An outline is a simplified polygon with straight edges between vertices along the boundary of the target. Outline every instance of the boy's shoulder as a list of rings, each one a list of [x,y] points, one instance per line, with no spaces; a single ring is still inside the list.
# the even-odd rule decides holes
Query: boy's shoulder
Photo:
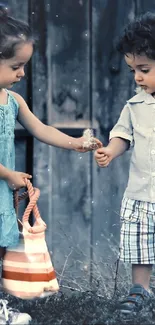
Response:
[[[146,95],[147,95],[144,90],[140,90],[138,93],[128,100],[127,99],[127,103],[135,104],[133,103],[137,104],[136,103],[144,102],[146,99]]]

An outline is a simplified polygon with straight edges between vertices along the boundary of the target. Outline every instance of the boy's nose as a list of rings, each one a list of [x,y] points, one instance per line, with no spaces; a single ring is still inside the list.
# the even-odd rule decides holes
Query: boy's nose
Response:
[[[137,83],[142,81],[143,79],[142,74],[138,72],[135,72],[135,77],[134,75],[135,79],[136,84]]]

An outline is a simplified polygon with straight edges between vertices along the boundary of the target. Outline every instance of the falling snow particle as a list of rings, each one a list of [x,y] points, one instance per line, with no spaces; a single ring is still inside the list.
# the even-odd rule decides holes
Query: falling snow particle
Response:
[[[88,265],[84,265],[84,270],[87,271],[88,269]]]

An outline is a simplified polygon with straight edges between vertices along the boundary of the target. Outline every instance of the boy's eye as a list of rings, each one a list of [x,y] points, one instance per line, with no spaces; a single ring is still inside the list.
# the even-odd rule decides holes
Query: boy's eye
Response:
[[[141,72],[146,73],[150,72],[149,71],[149,69],[142,69]]]
[[[19,68],[19,66],[15,66],[17,67],[12,67],[13,70],[18,70]]]

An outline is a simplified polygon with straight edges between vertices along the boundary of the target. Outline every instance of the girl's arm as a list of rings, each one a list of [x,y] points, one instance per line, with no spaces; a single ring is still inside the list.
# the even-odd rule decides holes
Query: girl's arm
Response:
[[[87,150],[83,149],[83,144],[85,140],[85,137],[75,138],[67,135],[53,127],[44,124],[30,111],[26,103],[22,97],[19,94],[12,92],[13,95],[16,99],[19,104],[19,109],[18,120],[22,126],[28,130],[32,135],[42,142],[43,142],[50,145],[67,149],[72,149],[82,151],[87,151],[88,149]],[[101,142],[97,139],[95,139],[97,146],[95,147],[100,147],[102,146]]]
[[[6,178],[7,180],[10,174],[11,170],[10,170],[1,164],[0,165],[0,179],[6,180]]]
[[[1,164],[0,165],[0,179],[1,179],[7,182],[9,187],[13,190],[16,190],[22,187],[25,187],[25,178],[30,179],[32,178],[32,176],[26,173],[14,171],[7,168]]]

